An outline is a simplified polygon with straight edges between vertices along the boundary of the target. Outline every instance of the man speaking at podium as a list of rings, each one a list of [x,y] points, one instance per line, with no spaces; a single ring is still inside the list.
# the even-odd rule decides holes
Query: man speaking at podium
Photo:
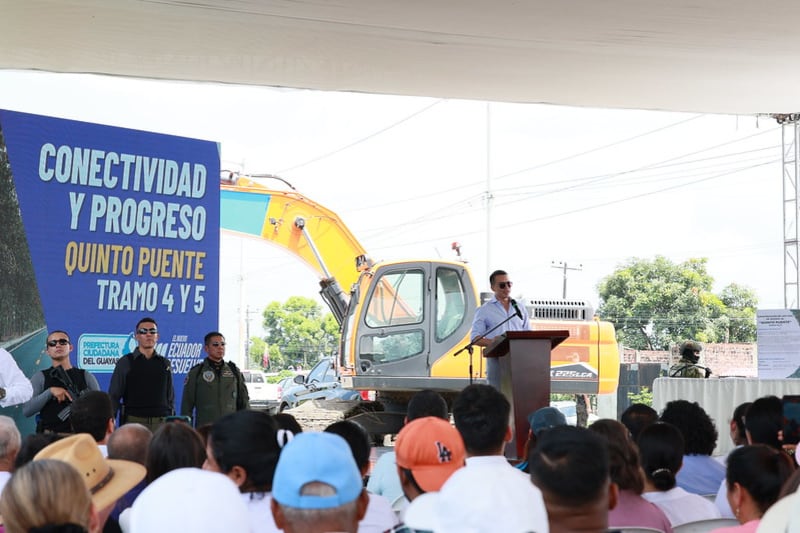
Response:
[[[512,285],[507,273],[502,270],[496,270],[490,276],[490,286],[494,294],[490,300],[477,309],[472,324],[472,337],[474,345],[485,347],[490,345],[496,337],[508,331],[523,331],[530,330],[529,318],[525,305],[520,305],[510,296]],[[486,375],[488,383],[499,390],[500,386],[499,363],[496,358],[486,358]]]

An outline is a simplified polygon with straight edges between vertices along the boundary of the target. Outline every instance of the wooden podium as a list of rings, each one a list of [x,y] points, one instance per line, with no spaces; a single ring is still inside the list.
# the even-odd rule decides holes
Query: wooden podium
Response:
[[[538,409],[549,405],[550,383],[551,350],[570,336],[567,330],[545,331],[510,331],[498,336],[496,341],[485,349],[484,356],[498,358],[500,365],[500,389],[511,404],[511,415],[514,425],[512,441],[506,447],[506,458],[513,460],[527,460],[523,457],[529,429],[528,415]]]

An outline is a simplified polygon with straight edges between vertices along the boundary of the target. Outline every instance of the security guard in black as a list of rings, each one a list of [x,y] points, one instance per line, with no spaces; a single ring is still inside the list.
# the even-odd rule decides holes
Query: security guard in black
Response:
[[[174,392],[170,362],[166,358],[155,351],[158,335],[157,323],[151,318],[144,318],[136,326],[136,337],[139,344],[135,350],[119,359],[112,375],[109,391],[116,415],[122,405],[123,412],[120,417],[120,423],[133,422],[140,423],[154,430],[164,422],[166,417],[174,414]]]

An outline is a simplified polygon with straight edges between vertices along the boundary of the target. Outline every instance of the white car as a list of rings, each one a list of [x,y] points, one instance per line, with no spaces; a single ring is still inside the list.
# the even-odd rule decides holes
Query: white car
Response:
[[[568,425],[577,425],[577,409],[575,401],[554,401],[549,404],[556,408],[564,414]],[[593,413],[589,413],[587,426],[600,418]]]
[[[268,383],[265,375],[262,371],[256,370],[242,370],[242,374],[244,378],[248,393],[251,408],[256,409],[266,409],[270,411],[276,410],[278,405],[277,396],[278,385]]]

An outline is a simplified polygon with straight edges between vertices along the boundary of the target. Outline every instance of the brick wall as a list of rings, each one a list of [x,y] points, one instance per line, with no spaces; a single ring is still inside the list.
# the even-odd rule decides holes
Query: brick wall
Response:
[[[757,349],[756,344],[705,344],[701,356],[699,364],[710,367],[715,377],[732,376],[757,377]],[[672,351],[658,351],[636,350],[624,348],[621,357],[621,363],[664,363],[668,365],[675,364],[679,360],[678,346],[675,346]]]

